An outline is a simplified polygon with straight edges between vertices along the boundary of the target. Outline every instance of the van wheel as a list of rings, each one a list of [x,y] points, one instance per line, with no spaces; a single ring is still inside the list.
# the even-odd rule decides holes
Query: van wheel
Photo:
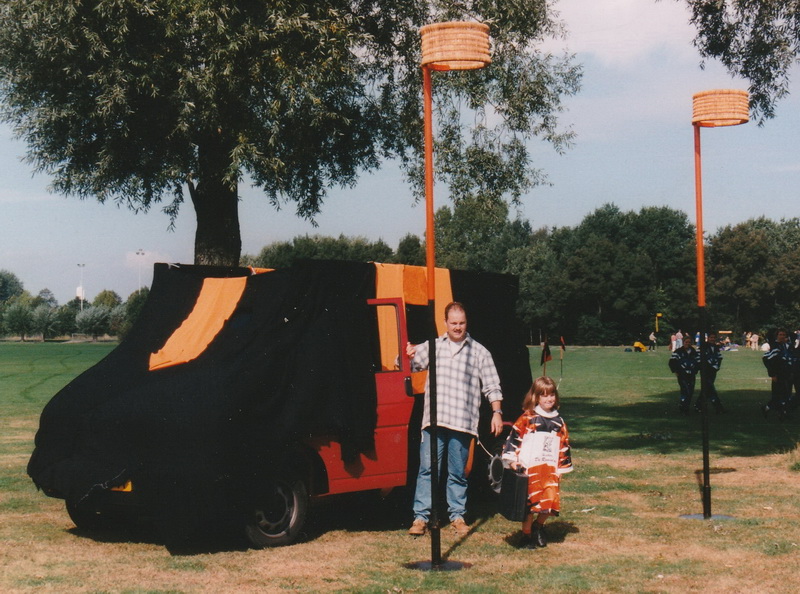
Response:
[[[295,477],[282,477],[270,481],[265,492],[254,507],[250,518],[245,526],[245,533],[251,544],[257,548],[263,548],[291,544],[299,538],[307,518],[309,498],[307,485],[302,479]]]
[[[101,519],[101,515],[91,507],[67,500],[66,502],[66,510],[70,518],[79,530],[84,531],[88,531],[95,530],[100,527]]]

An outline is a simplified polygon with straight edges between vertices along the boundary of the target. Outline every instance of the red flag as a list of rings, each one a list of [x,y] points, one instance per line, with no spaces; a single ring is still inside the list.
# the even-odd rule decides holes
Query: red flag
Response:
[[[566,345],[563,336],[560,337],[561,348],[564,352],[566,349]]]
[[[541,356],[541,360],[540,365],[544,365],[548,361],[552,360],[552,358],[549,346],[547,340],[545,340],[542,351]]]

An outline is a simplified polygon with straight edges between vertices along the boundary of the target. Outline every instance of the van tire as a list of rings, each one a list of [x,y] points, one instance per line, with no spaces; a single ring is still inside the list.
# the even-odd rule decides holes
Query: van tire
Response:
[[[245,534],[252,546],[262,548],[286,545],[296,542],[301,535],[307,518],[309,502],[308,487],[303,479],[291,474],[271,480],[255,505],[245,526]]]
[[[93,509],[85,504],[78,503],[68,500],[65,501],[67,513],[72,521],[80,531],[90,531],[98,529],[101,523],[101,515]]]

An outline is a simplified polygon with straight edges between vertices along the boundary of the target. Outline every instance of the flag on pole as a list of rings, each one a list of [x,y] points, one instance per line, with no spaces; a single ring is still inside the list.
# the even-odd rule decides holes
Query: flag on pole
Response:
[[[541,360],[540,365],[545,365],[546,362],[552,360],[552,356],[547,339],[545,339],[541,355]]]
[[[562,353],[566,350],[566,346],[565,341],[563,336],[561,336],[560,339]]]

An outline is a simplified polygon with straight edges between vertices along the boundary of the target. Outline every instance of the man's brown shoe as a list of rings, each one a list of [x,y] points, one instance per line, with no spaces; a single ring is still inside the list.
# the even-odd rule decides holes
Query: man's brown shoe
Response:
[[[408,534],[415,536],[421,536],[425,534],[427,529],[427,524],[425,520],[419,519],[415,519],[412,524],[408,532]]]
[[[469,526],[465,522],[462,518],[457,518],[451,522],[451,526],[458,535],[459,536],[465,536],[469,534],[470,530]]]

